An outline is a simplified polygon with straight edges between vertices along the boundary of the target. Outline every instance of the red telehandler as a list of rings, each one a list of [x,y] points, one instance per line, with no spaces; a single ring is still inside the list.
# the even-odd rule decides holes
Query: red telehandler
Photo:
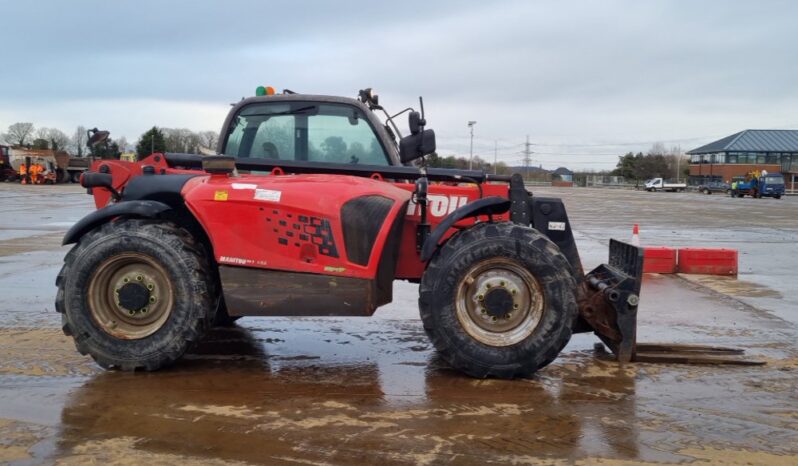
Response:
[[[419,282],[419,306],[423,325],[437,351],[452,366],[472,376],[508,378],[528,376],[554,360],[575,332],[595,332],[623,363],[640,357],[635,336],[643,257],[641,248],[611,240],[608,262],[585,275],[562,201],[531,195],[519,175],[504,176],[475,171],[427,168],[423,158],[435,151],[435,133],[427,128],[422,107],[388,115],[370,89],[361,90],[357,99],[285,92],[276,96],[271,88],[234,105],[223,125],[216,157],[157,152],[138,162],[98,160],[80,182],[93,194],[98,209],[70,228],[62,243],[74,244],[57,279],[56,309],[63,314],[63,330],[74,338],[78,350],[107,368],[154,370],[173,363],[214,324],[229,322],[240,316],[371,316],[376,308],[391,301],[393,280]],[[407,112],[410,133],[402,137],[394,120]]]

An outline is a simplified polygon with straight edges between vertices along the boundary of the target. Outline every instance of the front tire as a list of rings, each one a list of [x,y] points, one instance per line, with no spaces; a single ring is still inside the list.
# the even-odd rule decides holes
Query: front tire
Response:
[[[528,376],[552,362],[569,341],[573,322],[577,315],[576,286],[569,263],[556,245],[536,230],[508,223],[487,223],[477,225],[456,235],[447,242],[430,262],[421,280],[419,305],[424,328],[438,352],[451,366],[473,377],[515,378]]]
[[[56,281],[58,288],[55,309],[62,313],[63,333],[72,336],[80,354],[89,354],[101,367],[133,371],[140,369],[151,371],[170,365],[180,358],[191,345],[201,339],[209,327],[215,313],[210,268],[202,247],[188,232],[171,223],[136,219],[120,219],[106,224],[86,234],[66,256],[64,265]]]

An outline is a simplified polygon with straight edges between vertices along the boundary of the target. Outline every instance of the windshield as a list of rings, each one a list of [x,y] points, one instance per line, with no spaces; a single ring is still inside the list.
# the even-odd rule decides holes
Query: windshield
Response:
[[[779,175],[775,175],[777,176],[766,176],[765,179],[765,183],[775,185],[780,184],[784,184],[784,180],[783,176]]]
[[[291,102],[274,102],[249,105],[243,108],[232,120],[225,145],[224,154],[239,157],[249,157],[280,160],[291,160],[351,164],[390,165],[388,156],[365,116],[360,109],[349,105],[325,103]]]

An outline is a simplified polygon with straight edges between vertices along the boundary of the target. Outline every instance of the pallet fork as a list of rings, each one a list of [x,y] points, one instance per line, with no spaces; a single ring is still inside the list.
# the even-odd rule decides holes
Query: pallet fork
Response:
[[[637,316],[643,269],[643,249],[617,240],[610,240],[608,263],[599,266],[586,275],[579,305],[581,318],[588,328],[583,327],[581,331],[593,331],[612,352],[621,364],[632,362],[695,364],[744,365],[763,365],[765,362],[741,358],[745,351],[737,348],[683,344],[661,343],[637,343]],[[604,346],[597,343],[597,350],[602,351]]]

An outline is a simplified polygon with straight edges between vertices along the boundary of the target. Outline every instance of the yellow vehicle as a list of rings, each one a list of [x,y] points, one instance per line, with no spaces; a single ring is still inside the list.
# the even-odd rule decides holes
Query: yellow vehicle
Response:
[[[136,162],[138,161],[137,156],[135,152],[125,152],[121,154],[120,155],[120,160],[131,162]]]

